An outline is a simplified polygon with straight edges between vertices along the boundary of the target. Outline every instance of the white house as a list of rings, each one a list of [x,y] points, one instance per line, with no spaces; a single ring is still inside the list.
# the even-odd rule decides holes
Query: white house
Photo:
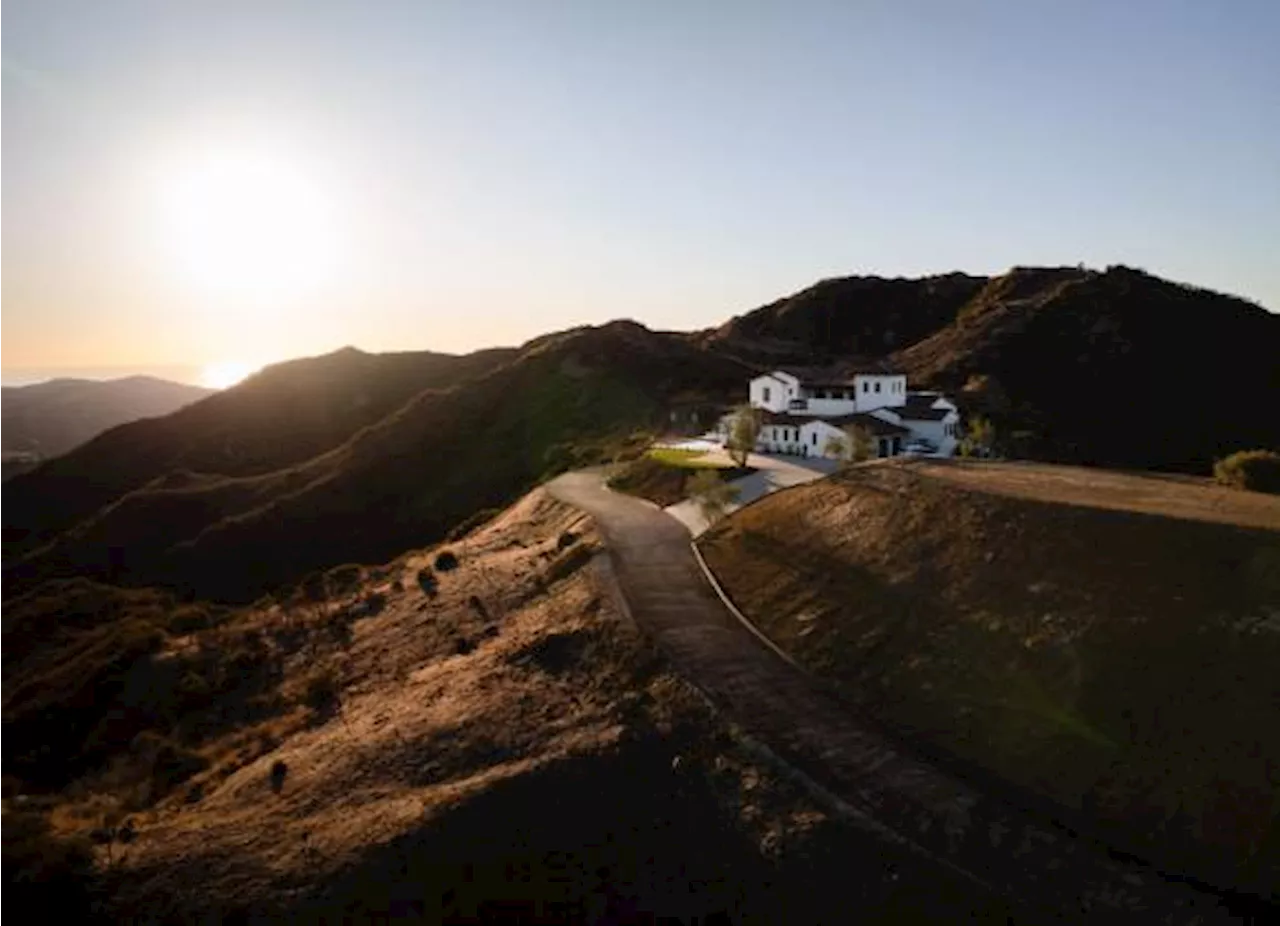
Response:
[[[826,456],[833,437],[848,443],[850,429],[856,424],[875,439],[879,456],[895,456],[909,447],[918,451],[923,447],[934,456],[951,456],[955,451],[959,436],[959,412],[953,402],[936,392],[909,392],[905,373],[878,365],[862,365],[840,376],[807,374],[798,370],[777,369],[751,379],[748,390],[750,406],[761,410],[762,425],[756,445],[759,451],[807,456]],[[720,432],[727,437],[729,424],[726,418]]]

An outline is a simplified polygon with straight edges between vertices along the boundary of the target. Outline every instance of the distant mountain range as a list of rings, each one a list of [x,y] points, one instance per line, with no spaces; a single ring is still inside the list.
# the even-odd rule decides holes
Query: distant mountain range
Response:
[[[7,460],[21,456],[33,462],[60,455],[115,426],[140,419],[164,416],[211,394],[212,390],[148,376],[135,376],[105,381],[63,378],[26,386],[5,386],[2,391],[2,448]]]
[[[374,355],[351,349],[270,367],[241,384],[164,417],[123,425],[5,485],[6,595],[53,576],[85,574],[118,584],[171,586],[190,596],[245,600],[327,566],[348,561],[378,562],[434,541],[479,509],[504,504],[550,473],[602,458],[636,429],[659,429],[701,411],[701,421],[742,398],[747,377],[774,364],[877,358],[905,367],[913,385],[951,390],[965,410],[989,415],[1010,447],[1027,456],[1100,465],[1205,472],[1215,457],[1243,447],[1280,446],[1280,318],[1253,304],[1116,266],[1103,272],[1074,268],[1018,268],[994,278],[954,274],[914,280],[857,277],[828,280],[709,330],[688,334],[655,332],[628,321],[546,335],[523,346],[458,356],[419,352]]]

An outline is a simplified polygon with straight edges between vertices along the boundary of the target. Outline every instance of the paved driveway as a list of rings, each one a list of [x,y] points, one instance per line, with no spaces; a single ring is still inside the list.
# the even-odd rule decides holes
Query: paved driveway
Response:
[[[1046,820],[1014,808],[902,750],[829,696],[808,676],[788,664],[752,636],[721,602],[695,562],[687,528],[649,502],[607,490],[599,473],[568,473],[547,484],[552,495],[591,514],[608,544],[621,590],[636,623],[653,637],[683,677],[691,681],[744,730],[822,788],[829,801],[893,847],[884,850],[917,866],[942,866],[949,872],[1058,922],[1118,916],[1165,923],[1230,921],[1214,897],[1165,881],[1147,868],[1110,858],[1107,848],[1075,837]]]
[[[763,496],[779,489],[812,481],[834,472],[838,465],[833,459],[806,458],[754,453],[749,455],[748,466],[756,468],[758,472],[731,483],[738,491],[738,499],[727,508],[731,512]],[[688,499],[664,510],[685,525],[692,537],[700,536],[709,526],[696,501]],[[724,451],[718,448],[710,451],[703,459],[731,464],[732,462]]]

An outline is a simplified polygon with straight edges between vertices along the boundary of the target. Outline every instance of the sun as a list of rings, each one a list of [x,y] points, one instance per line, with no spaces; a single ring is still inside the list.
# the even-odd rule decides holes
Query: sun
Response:
[[[171,269],[203,295],[213,297],[224,310],[271,309],[325,285],[339,256],[337,226],[328,192],[306,171],[306,165],[274,152],[246,147],[224,147],[186,156],[165,172],[161,186],[161,233]]]
[[[207,364],[202,370],[201,379],[202,384],[209,388],[221,390],[237,384],[259,369],[251,364],[235,361],[225,361]]]

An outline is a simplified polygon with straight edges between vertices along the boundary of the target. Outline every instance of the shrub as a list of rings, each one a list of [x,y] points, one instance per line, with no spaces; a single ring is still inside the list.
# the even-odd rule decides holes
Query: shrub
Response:
[[[346,564],[332,568],[326,575],[326,584],[331,593],[341,595],[353,591],[359,584],[363,576],[363,569],[359,565],[351,564]]]
[[[339,702],[340,689],[337,677],[331,670],[322,670],[311,677],[308,682],[304,694],[304,701],[307,706],[318,712],[323,713],[330,711],[336,708]]]
[[[447,572],[457,568],[459,564],[457,556],[452,551],[446,550],[441,552],[435,557],[434,564],[435,569],[441,572]]]
[[[1238,452],[1217,461],[1214,467],[1214,478],[1219,483],[1231,487],[1280,495],[1280,453],[1266,450],[1251,450]]]

